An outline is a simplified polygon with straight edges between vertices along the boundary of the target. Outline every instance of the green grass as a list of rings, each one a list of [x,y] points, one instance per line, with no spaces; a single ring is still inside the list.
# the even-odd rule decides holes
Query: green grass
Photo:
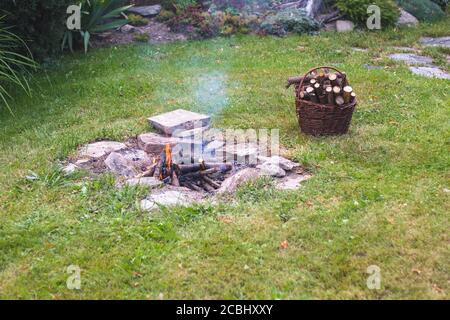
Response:
[[[418,37],[425,35],[448,36],[449,19],[438,24],[378,33],[323,34],[319,37],[295,36],[280,38],[248,36],[155,46],[146,44],[96,50],[87,54],[66,55],[35,77],[33,98],[18,95],[12,106],[16,116],[3,109],[0,116],[0,298],[63,299],[96,298],[158,299],[189,298],[346,299],[449,298],[449,159],[449,81],[415,77],[410,74],[406,66],[386,59],[393,46],[419,46]],[[57,162],[76,153],[77,147],[97,139],[123,139],[148,130],[145,117],[180,107],[213,114],[214,126],[236,128],[279,128],[282,144],[293,158],[308,167],[315,174],[298,192],[275,192],[270,181],[261,181],[238,190],[236,202],[171,209],[153,214],[141,212],[137,205],[147,190],[133,188],[115,189],[113,177],[86,178],[86,172],[68,177],[61,173]],[[341,137],[315,138],[300,134],[296,120],[292,90],[284,90],[285,79],[319,65],[336,65],[346,71],[359,97],[359,103],[349,134]],[[66,268],[70,265],[81,266],[82,290],[66,289]],[[371,265],[381,267],[382,285],[381,290],[368,290],[366,268]],[[386,66],[385,70],[365,70],[365,63]],[[352,52],[354,46],[369,48],[368,52]],[[280,243],[288,239],[289,249],[280,250]],[[443,52],[433,49],[431,53],[440,56]],[[449,66],[441,59],[440,64],[448,70]]]

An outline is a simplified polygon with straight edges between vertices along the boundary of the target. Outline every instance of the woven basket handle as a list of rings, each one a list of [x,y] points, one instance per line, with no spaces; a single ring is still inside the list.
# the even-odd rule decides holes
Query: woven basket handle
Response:
[[[341,75],[342,78],[344,78],[344,74],[341,71],[334,67],[330,66],[319,66],[321,67],[316,67],[311,69],[306,73],[305,74],[302,79],[299,86],[300,90],[303,87],[304,81],[309,74],[314,71],[320,69],[331,69],[337,72]]]

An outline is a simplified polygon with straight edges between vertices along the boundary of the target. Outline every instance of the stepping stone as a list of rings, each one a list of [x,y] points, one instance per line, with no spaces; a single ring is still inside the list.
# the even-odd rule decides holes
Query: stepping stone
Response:
[[[385,68],[382,66],[376,66],[365,64],[363,65],[365,69],[370,70],[381,70]]]
[[[431,78],[448,79],[450,79],[450,74],[447,73],[440,69],[436,67],[410,67],[410,69],[414,74]]]
[[[101,141],[92,143],[85,146],[80,150],[79,155],[81,157],[85,157],[97,159],[107,155],[112,152],[127,148],[127,146],[123,143],[112,141]]]
[[[425,37],[420,39],[420,43],[426,46],[438,46],[450,48],[450,36],[446,37],[434,38],[429,37]]]
[[[368,49],[355,47],[352,47],[351,49],[356,52],[361,52],[363,53],[368,52]]]
[[[151,117],[148,119],[151,125],[156,129],[167,135],[171,135],[176,130],[184,129],[185,130],[190,130],[196,128],[205,127],[209,126],[210,122],[210,116],[197,113],[181,109],[179,109],[174,111],[165,113],[157,116]]]
[[[413,64],[427,66],[432,64],[433,63],[433,59],[432,58],[411,53],[399,53],[395,54],[392,54],[389,56],[392,60],[405,62],[405,63],[409,64]]]
[[[127,10],[128,12],[136,14],[147,17],[155,16],[159,14],[161,10],[161,5],[157,4],[158,5],[144,6],[134,6],[130,8]]]
[[[410,47],[395,46],[395,47],[392,48],[398,51],[411,52],[418,52],[418,50],[414,48]]]

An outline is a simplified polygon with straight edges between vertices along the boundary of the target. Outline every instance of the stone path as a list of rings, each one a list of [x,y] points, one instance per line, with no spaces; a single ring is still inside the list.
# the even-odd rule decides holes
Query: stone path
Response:
[[[418,51],[412,48],[407,48],[401,47],[401,51],[411,51],[411,52],[407,53],[397,53],[389,55],[389,58],[395,61],[403,62],[409,65],[409,68],[412,73],[416,75],[432,78],[446,79],[450,79],[450,74],[444,71],[437,66],[433,64],[433,60],[431,57],[419,55],[418,53],[411,53],[413,51],[418,52]],[[447,40],[439,40],[430,38],[426,38],[429,45],[434,45],[439,44],[446,43]],[[446,38],[439,38],[442,39],[448,39],[450,42],[450,37]]]
[[[425,46],[441,47],[445,47],[450,48],[450,36],[446,36],[448,37],[433,38],[429,37],[425,37],[420,39],[420,43]]]

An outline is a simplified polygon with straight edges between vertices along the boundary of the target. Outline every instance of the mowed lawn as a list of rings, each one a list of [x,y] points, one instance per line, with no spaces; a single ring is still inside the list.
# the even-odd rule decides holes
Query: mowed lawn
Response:
[[[18,92],[12,106],[15,116],[2,109],[0,120],[0,298],[47,299],[91,298],[160,299],[190,298],[259,299],[345,299],[450,298],[449,211],[449,157],[450,81],[412,76],[405,64],[391,62],[386,56],[397,46],[419,46],[420,36],[449,36],[450,23],[448,19],[438,24],[421,26],[417,29],[339,35],[327,32],[318,36],[291,36],[284,38],[246,36],[162,45],[135,45],[93,50],[87,54],[70,54],[45,66],[32,80],[33,96],[27,97]],[[61,173],[58,163],[77,152],[79,146],[98,139],[124,139],[149,130],[146,117],[179,108],[212,114],[215,127],[223,128],[279,128],[282,145],[290,157],[306,166],[315,175],[297,192],[276,192],[268,180],[240,188],[234,201],[170,209],[151,214],[139,210],[138,204],[148,190],[136,188],[115,189],[112,176],[92,177],[82,172],[68,177]],[[319,65],[334,65],[346,71],[359,100],[350,133],[340,137],[314,138],[300,134],[296,120],[293,91],[284,89],[285,79]],[[69,290],[66,285],[69,264],[81,267],[81,290]],[[381,271],[381,290],[370,290],[367,286],[367,267],[377,265]],[[429,48],[423,51],[434,58],[441,67],[448,70],[448,50]],[[385,67],[381,70],[368,70],[364,64]],[[290,245],[287,249],[280,249],[280,243],[286,239]],[[367,52],[353,51],[352,47],[368,48]]]

